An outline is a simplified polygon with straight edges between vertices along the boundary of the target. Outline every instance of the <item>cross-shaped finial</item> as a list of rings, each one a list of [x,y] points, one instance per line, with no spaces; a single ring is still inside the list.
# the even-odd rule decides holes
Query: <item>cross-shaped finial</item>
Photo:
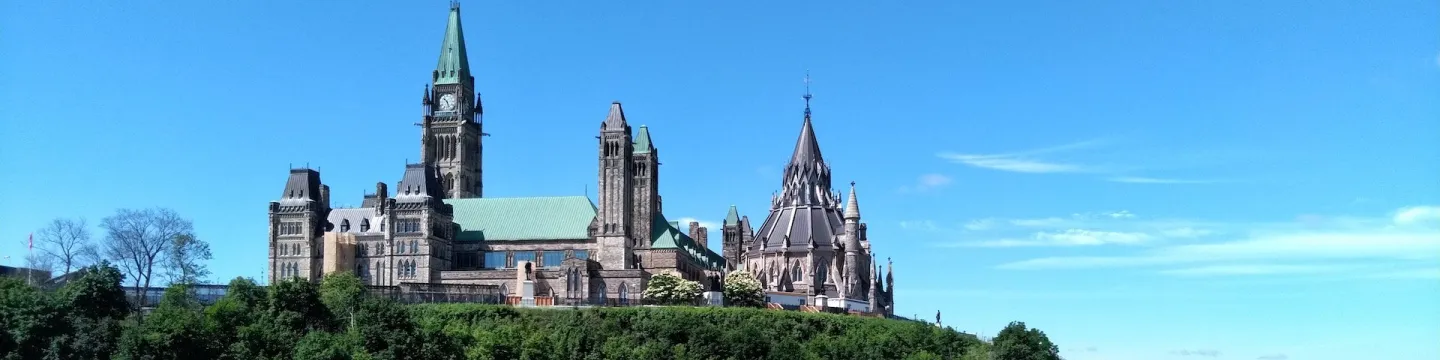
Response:
[[[853,188],[854,187],[856,183],[855,181],[851,181],[850,184]]]

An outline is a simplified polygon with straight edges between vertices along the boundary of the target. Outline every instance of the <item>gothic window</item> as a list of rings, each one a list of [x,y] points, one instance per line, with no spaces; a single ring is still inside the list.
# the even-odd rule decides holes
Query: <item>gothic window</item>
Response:
[[[412,240],[410,244],[410,253],[414,254],[419,252],[418,247],[418,242],[414,240]]]
[[[292,255],[301,255],[301,247],[299,243],[296,243],[292,245],[293,249]]]
[[[618,292],[618,296],[622,304],[628,303],[629,292],[627,284],[622,282],[619,286]]]
[[[383,255],[384,253],[384,242],[380,242],[376,244],[376,255]]]
[[[792,272],[792,282],[799,282],[804,281],[803,276],[803,272],[801,266],[797,263],[793,265]]]
[[[370,230],[370,224],[368,220],[369,219],[362,219],[360,223],[360,226],[359,231],[362,232],[369,232]]]
[[[826,278],[828,266],[828,260],[822,260],[817,264],[817,268],[812,270],[817,275],[816,284],[824,284],[827,280]]]
[[[342,221],[340,225],[340,232],[349,232],[350,228],[350,224],[348,220],[349,219],[342,219]]]

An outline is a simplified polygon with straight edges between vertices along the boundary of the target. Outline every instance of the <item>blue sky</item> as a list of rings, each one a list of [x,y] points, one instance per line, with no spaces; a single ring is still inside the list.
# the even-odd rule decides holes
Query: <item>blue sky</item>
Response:
[[[463,13],[470,58],[486,107],[486,196],[580,195],[595,187],[594,137],[611,100],[622,100],[632,123],[650,125],[664,165],[661,189],[667,215],[718,223],[731,203],[759,222],[800,129],[804,73],[812,73],[816,134],[839,183],[858,181],[860,203],[879,256],[895,259],[899,313],[930,319],[940,309],[948,326],[992,335],[1010,320],[1023,320],[1049,333],[1068,359],[1434,359],[1440,352],[1440,186],[1440,5],[1427,1],[1343,2],[1264,1],[789,2],[729,2],[702,6],[685,2],[467,2]],[[0,5],[0,179],[0,251],[17,265],[26,235],[56,217],[84,217],[94,224],[120,207],[167,206],[194,220],[198,235],[213,244],[215,280],[263,274],[266,203],[279,197],[289,165],[319,167],[337,205],[356,205],[376,181],[398,181],[406,161],[418,159],[419,96],[437,57],[446,14],[445,1],[377,3],[249,1],[208,3],[6,2]]]

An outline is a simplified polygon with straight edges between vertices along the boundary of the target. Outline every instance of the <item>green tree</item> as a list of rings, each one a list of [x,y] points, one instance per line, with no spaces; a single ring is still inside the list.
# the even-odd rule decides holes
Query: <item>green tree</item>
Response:
[[[35,288],[26,284],[24,280],[7,277],[0,277],[0,359],[8,360],[15,359],[41,359],[45,357],[53,339],[65,333],[65,320],[59,308],[46,296]]]
[[[325,275],[320,285],[320,298],[322,302],[331,312],[333,317],[343,323],[349,324],[354,322],[355,312],[364,298],[365,292],[364,284],[358,277],[348,272],[336,272]]]
[[[109,359],[118,349],[120,336],[122,332],[121,322],[128,313],[128,304],[121,286],[123,276],[118,269],[106,262],[77,270],[79,276],[68,282],[54,294],[57,305],[67,310],[65,316],[68,327],[68,335],[62,338],[63,345],[54,347],[56,352],[64,352],[63,358],[76,359]]]
[[[726,306],[747,307],[764,307],[766,302],[766,296],[762,287],[758,280],[751,274],[745,271],[737,270],[727,275],[724,280],[724,286],[723,290]]]
[[[993,340],[993,352],[995,360],[1059,360],[1058,347],[1052,343],[1044,333],[1038,329],[1028,327],[1022,322],[1012,322],[999,332]]]
[[[120,350],[117,357],[121,359],[136,359],[157,360],[210,359],[218,357],[224,345],[216,342],[209,332],[199,302],[190,286],[186,284],[176,284],[166,289],[159,304],[145,321],[126,328],[126,339],[120,343]]]
[[[654,276],[650,279],[643,293],[644,299],[654,304],[669,305],[687,305],[692,304],[701,296],[702,286],[697,282],[686,280],[670,273],[663,273]]]

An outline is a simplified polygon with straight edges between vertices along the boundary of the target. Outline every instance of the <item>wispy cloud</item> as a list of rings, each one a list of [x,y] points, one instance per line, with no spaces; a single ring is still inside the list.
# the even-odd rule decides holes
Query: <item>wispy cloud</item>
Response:
[[[963,247],[1023,247],[1046,246],[1093,246],[1114,244],[1127,245],[1141,244],[1151,239],[1149,235],[1143,233],[1100,231],[1081,229],[1070,229],[1060,232],[1037,232],[1029,239],[1007,239],[957,244]]]
[[[1271,354],[1269,355],[1264,355],[1256,358],[1258,360],[1289,360],[1288,356],[1285,354]]]
[[[1051,162],[1027,158],[1022,156],[1006,154],[984,155],[970,154],[942,153],[938,156],[951,161],[975,167],[1014,172],[1027,173],[1071,173],[1088,171],[1086,167],[1078,164]]]
[[[898,224],[901,229],[914,230],[938,230],[939,228],[932,220],[912,220],[910,221],[902,221]]]
[[[1426,267],[1399,273],[1393,270],[1440,259],[1440,229],[1415,220],[1429,215],[1421,206],[1396,211],[1392,218],[1353,218],[1299,219],[1295,222],[1277,223],[1233,224],[1220,233],[1204,227],[1176,227],[1132,232],[1139,235],[1119,236],[1128,232],[1101,230],[1052,234],[1070,236],[1073,244],[1111,243],[1116,244],[1158,243],[1163,246],[1147,248],[1133,254],[1108,256],[1065,256],[1043,257],[1001,264],[998,268],[1020,270],[1150,267],[1163,274],[1182,276],[1264,275],[1350,273],[1363,271],[1373,277],[1398,278],[1440,278],[1440,269]],[[1086,239],[1083,235],[1108,234],[1109,238]],[[1183,242],[1189,239],[1207,239],[1211,241]]]
[[[1065,173],[1088,172],[1097,170],[1081,164],[1067,163],[1039,159],[1038,155],[1068,151],[1092,147],[1103,144],[1104,140],[1090,140],[1058,146],[1010,153],[990,154],[964,154],[948,152],[938,154],[938,156],[949,161],[974,167],[1005,171],[1028,173]]]
[[[1432,225],[1440,225],[1440,206],[1413,206],[1397,210],[1393,218],[1394,222],[1401,225],[1422,224],[1428,223]]]
[[[1273,264],[1242,264],[1238,265],[1214,265],[1177,269],[1160,271],[1161,274],[1181,276],[1192,276],[1196,277],[1207,276],[1265,275],[1296,274],[1309,274],[1338,272],[1354,268],[1352,266],[1330,265],[1295,265]]]
[[[900,188],[900,192],[921,192],[936,189],[947,186],[953,182],[953,178],[942,174],[924,174],[919,177],[914,185],[904,186]]]
[[[1171,355],[1186,356],[1213,357],[1217,357],[1221,354],[1218,350],[1210,349],[1201,349],[1197,350],[1179,350],[1171,351]]]
[[[1205,184],[1219,182],[1215,180],[1204,180],[1186,179],[1164,178],[1142,177],[1134,176],[1120,176],[1107,178],[1106,180],[1112,182],[1139,184]]]

